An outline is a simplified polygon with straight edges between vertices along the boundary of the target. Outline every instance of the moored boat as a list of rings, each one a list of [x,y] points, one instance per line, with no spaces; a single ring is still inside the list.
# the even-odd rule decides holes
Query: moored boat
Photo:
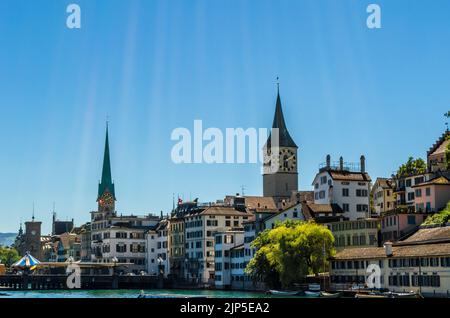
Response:
[[[414,292],[405,293],[391,292],[371,292],[367,293],[357,293],[354,298],[423,298],[423,297],[420,293]]]
[[[321,293],[320,291],[316,292],[318,291],[305,291],[305,296],[310,297],[320,297]]]
[[[266,293],[273,295],[282,296],[296,296],[302,293],[301,291],[284,291],[274,290],[270,290]]]
[[[342,297],[342,293],[339,292],[335,293],[321,292],[320,295],[320,297],[325,298],[338,298]]]

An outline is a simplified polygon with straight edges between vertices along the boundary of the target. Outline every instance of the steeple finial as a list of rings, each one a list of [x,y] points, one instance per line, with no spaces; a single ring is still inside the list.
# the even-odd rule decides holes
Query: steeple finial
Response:
[[[277,75],[277,92],[279,96],[279,78]]]
[[[32,210],[32,222],[34,222],[35,218],[35,205],[33,201]]]

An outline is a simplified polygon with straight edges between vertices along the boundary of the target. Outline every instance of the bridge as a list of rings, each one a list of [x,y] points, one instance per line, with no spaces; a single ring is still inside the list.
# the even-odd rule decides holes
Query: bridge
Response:
[[[110,275],[81,275],[81,289],[148,289],[163,288],[167,285],[167,281],[162,276],[140,275],[142,276]],[[0,289],[21,290],[46,290],[69,289],[67,283],[69,275],[59,274],[35,274],[11,275],[0,275]]]

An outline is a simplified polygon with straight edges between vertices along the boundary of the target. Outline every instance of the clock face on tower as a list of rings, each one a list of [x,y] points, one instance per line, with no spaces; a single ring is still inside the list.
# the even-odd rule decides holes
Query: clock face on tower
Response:
[[[283,172],[295,172],[296,170],[296,160],[297,160],[295,151],[291,149],[285,148],[280,150],[279,154],[280,158],[280,171]]]
[[[112,195],[110,193],[106,192],[107,193],[103,194],[99,201],[100,206],[112,206],[114,203],[114,199]]]

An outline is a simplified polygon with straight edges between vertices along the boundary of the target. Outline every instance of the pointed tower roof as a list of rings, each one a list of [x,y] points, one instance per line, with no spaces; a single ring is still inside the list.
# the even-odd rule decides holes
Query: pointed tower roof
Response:
[[[115,192],[114,185],[112,181],[111,172],[110,156],[109,147],[108,128],[108,124],[107,122],[106,131],[105,146],[104,153],[101,182],[98,187],[98,198],[102,195],[103,195],[105,191],[107,191],[112,194],[115,199]]]
[[[284,118],[282,108],[281,100],[279,90],[279,83],[278,85],[277,98],[276,102],[276,106],[274,118],[272,128],[279,128],[279,147],[289,147],[298,148],[297,146],[291,137],[287,129]],[[271,144],[271,136],[270,134],[266,144],[269,148]]]

